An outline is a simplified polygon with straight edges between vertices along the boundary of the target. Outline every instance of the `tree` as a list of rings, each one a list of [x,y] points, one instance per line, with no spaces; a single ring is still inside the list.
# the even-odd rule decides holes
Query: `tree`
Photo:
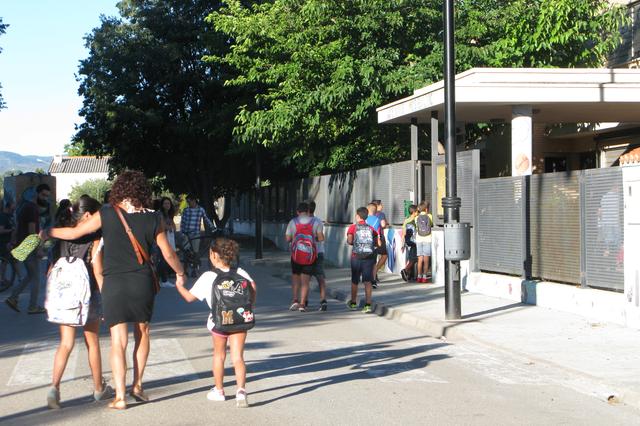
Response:
[[[88,195],[101,202],[102,202],[107,191],[111,189],[112,182],[105,179],[90,179],[80,184],[72,186],[69,197],[72,202],[77,202],[82,195]]]
[[[78,141],[77,142],[73,142],[65,145],[64,147],[64,151],[65,155],[70,156],[81,156],[85,154],[86,154],[86,152],[82,142]]]
[[[80,114],[86,121],[77,128],[73,146],[85,153],[111,156],[111,165],[116,173],[123,168],[139,169],[162,183],[165,188],[175,193],[196,193],[211,213],[214,198],[228,190],[250,186],[254,176],[251,150],[234,145],[232,139],[233,118],[243,94],[243,89],[223,86],[227,76],[227,66],[202,61],[202,56],[226,54],[229,44],[227,38],[204,22],[205,17],[219,7],[222,2],[206,0],[125,0],[117,4],[121,17],[103,17],[100,26],[85,38],[90,57],[80,62],[79,74],[81,82],[79,92],[84,99]]]
[[[4,34],[6,32],[6,28],[9,26],[7,24],[3,24],[3,21],[1,17],[0,18],[0,35]],[[5,104],[1,92],[0,95],[0,110],[4,108],[5,108],[6,105]],[[0,48],[0,53],[2,52],[2,48]],[[2,86],[0,83],[0,88],[1,90]]]
[[[234,68],[237,74],[227,84],[256,91],[255,97],[242,106],[235,118],[236,125],[234,132],[240,142],[249,144],[260,143],[302,172],[317,172],[349,169],[408,158],[408,136],[394,126],[377,125],[375,108],[442,78],[443,61],[441,1],[429,0],[274,0],[250,5],[238,0],[230,0],[225,7],[210,14],[208,21],[233,41],[233,46],[224,57],[209,57],[210,62],[226,64]],[[494,0],[466,0],[457,3],[456,55],[458,72],[474,66],[587,66],[602,65],[607,53],[615,46],[624,14],[623,8],[609,5],[608,0],[516,0],[509,2]]]

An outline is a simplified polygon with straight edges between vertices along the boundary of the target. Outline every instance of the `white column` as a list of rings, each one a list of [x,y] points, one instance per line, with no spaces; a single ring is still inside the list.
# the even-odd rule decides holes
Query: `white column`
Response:
[[[511,139],[512,176],[516,176],[531,175],[532,171],[532,139],[533,134],[532,117],[532,106],[512,106]]]

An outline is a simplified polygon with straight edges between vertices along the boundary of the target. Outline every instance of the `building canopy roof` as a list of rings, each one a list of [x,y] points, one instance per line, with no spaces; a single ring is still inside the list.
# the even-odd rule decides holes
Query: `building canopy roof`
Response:
[[[98,158],[93,156],[55,156],[49,168],[49,174],[70,173],[109,173],[109,164],[108,166],[109,157]]]
[[[545,123],[626,122],[640,122],[640,69],[541,69],[523,68],[515,69],[493,68],[473,68],[456,76],[456,120],[466,122],[510,122],[512,117],[512,106],[527,105],[533,107],[533,121]],[[414,91],[413,95],[383,106],[377,109],[379,123],[410,123],[413,117],[424,123],[429,122],[432,111],[437,112],[440,120],[444,120],[444,83],[441,81]]]

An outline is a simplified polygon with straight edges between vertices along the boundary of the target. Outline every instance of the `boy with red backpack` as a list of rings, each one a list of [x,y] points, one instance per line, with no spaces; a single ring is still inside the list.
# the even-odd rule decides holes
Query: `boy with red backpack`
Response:
[[[317,259],[317,242],[324,241],[324,236],[319,221],[309,215],[309,207],[308,203],[302,202],[297,206],[297,217],[293,218],[287,226],[285,235],[286,241],[290,243],[292,278],[292,287],[293,299],[289,309],[293,311],[298,310],[303,313],[307,311],[310,278],[314,270],[314,265]]]
[[[350,310],[356,310],[358,306],[356,302],[359,281],[363,281],[365,288],[365,304],[362,312],[366,314],[372,313],[371,301],[372,289],[372,282],[374,279],[374,269],[377,258],[376,250],[380,243],[378,232],[366,222],[368,215],[368,211],[366,207],[361,207],[357,209],[356,222],[349,227],[347,231],[347,243],[353,247],[351,259],[351,298],[347,305]]]

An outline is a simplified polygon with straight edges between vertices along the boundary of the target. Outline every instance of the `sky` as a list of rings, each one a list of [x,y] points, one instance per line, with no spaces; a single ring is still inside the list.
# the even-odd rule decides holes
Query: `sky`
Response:
[[[0,151],[10,151],[25,155],[38,155],[49,156],[63,153],[64,148],[74,134],[75,125],[83,121],[78,115],[83,99],[77,95],[79,84],[75,78],[80,60],[89,56],[84,46],[84,36],[100,24],[100,15],[114,16],[119,14],[116,7],[117,0],[0,0],[0,16],[5,24],[9,25],[5,34],[0,36],[0,82],[2,95],[8,108],[0,110]]]

